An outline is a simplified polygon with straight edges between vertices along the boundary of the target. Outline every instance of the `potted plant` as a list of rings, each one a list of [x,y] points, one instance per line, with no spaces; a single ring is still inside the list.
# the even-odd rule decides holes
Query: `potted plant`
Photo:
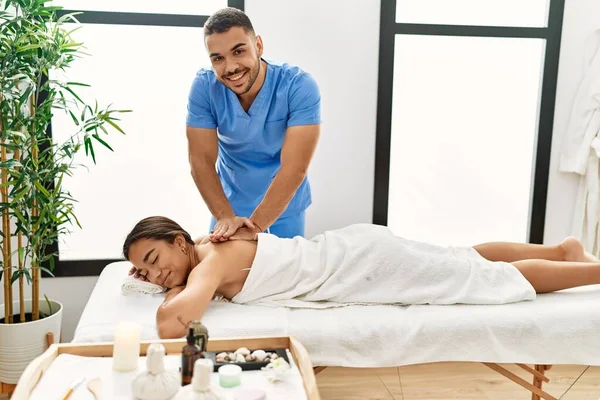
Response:
[[[60,339],[63,305],[46,297],[40,299],[39,283],[42,270],[52,275],[56,254],[48,252],[48,246],[57,243],[60,234],[68,233],[69,225],[79,225],[73,207],[75,201],[62,184],[65,175],[71,175],[76,167],[75,156],[83,150],[95,162],[94,143],[98,143],[112,150],[103,137],[108,134],[107,128],[123,133],[117,122],[115,115],[129,110],[115,110],[84,102],[75,90],[89,85],[69,81],[61,77],[77,58],[84,55],[82,43],[77,43],[71,36],[78,24],[73,15],[56,16],[61,7],[47,5],[50,0],[0,0],[0,165],[1,169],[0,210],[2,221],[0,277],[4,290],[4,298],[0,308],[0,383],[15,384],[26,365],[46,349],[46,333],[53,333],[56,341]],[[59,143],[51,137],[48,129],[53,113],[66,112],[73,119],[73,132],[69,132],[68,139]],[[26,291],[25,280],[31,285],[30,295]],[[15,292],[18,281],[18,298],[12,297]]]

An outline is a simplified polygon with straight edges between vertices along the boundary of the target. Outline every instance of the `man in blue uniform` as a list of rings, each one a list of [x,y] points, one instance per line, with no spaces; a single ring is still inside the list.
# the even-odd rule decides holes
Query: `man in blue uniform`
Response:
[[[307,171],[315,150],[320,132],[320,93],[314,78],[297,66],[269,61],[263,58],[263,45],[261,37],[255,34],[252,24],[246,14],[234,8],[225,8],[212,15],[204,26],[205,45],[210,57],[212,68],[199,70],[193,82],[188,99],[187,132],[189,159],[194,182],[213,216],[210,239],[216,241],[254,237],[254,233],[267,231],[280,237],[304,236],[305,211],[311,203],[311,191],[307,176]]]

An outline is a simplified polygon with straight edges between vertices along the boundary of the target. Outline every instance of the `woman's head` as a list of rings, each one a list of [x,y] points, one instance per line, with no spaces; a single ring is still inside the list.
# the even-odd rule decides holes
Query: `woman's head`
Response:
[[[170,288],[184,284],[193,266],[194,254],[194,243],[189,234],[180,225],[166,217],[154,216],[143,219],[137,223],[126,238],[123,247],[123,254],[126,259],[131,262],[140,274],[146,277],[149,282],[161,285]]]

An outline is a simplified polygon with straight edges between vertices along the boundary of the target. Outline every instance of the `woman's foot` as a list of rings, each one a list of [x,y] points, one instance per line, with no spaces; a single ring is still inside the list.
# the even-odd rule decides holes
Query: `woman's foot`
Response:
[[[564,261],[585,262],[589,262],[600,263],[600,259],[585,251],[583,246],[577,238],[573,237],[567,237],[558,245],[564,252]]]

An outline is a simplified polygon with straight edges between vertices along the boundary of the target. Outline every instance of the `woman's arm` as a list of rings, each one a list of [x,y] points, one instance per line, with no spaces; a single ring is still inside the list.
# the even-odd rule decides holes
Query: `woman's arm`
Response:
[[[184,324],[190,321],[200,319],[211,301],[220,283],[220,278],[219,269],[210,266],[211,260],[206,258],[202,263],[193,269],[188,278],[186,286],[177,287],[170,290],[164,301],[159,307],[157,311],[157,326],[159,337],[162,339],[183,338],[186,334],[186,327]]]

